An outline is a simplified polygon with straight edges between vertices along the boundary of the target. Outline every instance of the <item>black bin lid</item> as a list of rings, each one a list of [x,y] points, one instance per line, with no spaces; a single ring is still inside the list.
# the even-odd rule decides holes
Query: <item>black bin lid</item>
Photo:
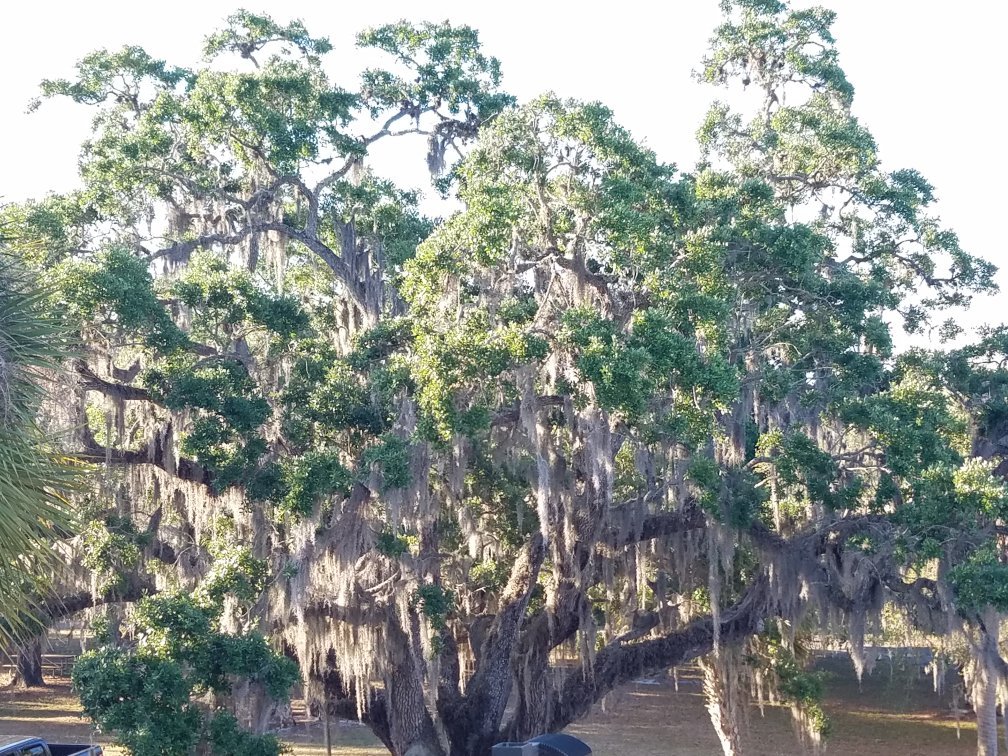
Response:
[[[562,733],[553,733],[539,736],[527,742],[538,745],[542,754],[552,756],[589,756],[592,752],[588,745],[576,737]]]

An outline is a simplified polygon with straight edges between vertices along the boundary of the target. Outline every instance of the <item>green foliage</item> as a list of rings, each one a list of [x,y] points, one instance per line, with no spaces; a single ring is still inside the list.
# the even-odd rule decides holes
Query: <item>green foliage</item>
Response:
[[[34,269],[43,270],[65,259],[70,251],[85,246],[88,235],[88,225],[96,219],[96,214],[79,192],[65,195],[51,194],[40,200],[32,200],[0,207],[0,236],[9,254]]]
[[[399,535],[388,529],[386,529],[377,534],[375,546],[376,550],[388,557],[395,559],[411,551],[416,544],[416,536]]]
[[[106,731],[115,733],[118,741],[136,756],[189,756],[200,742],[210,742],[214,754],[234,754],[238,756],[278,756],[286,751],[273,735],[255,735],[238,729],[233,715],[225,710],[205,715],[190,699],[194,691],[194,682],[185,672],[188,666],[172,658],[143,651],[130,651],[108,646],[83,654],[73,669],[73,685],[80,695],[84,712]],[[247,649],[234,647],[233,643],[215,644],[213,652],[230,655],[222,664],[219,656],[210,674],[241,673],[255,666]],[[278,690],[284,691],[297,678],[292,663],[283,660],[286,664],[266,678]]]
[[[1008,564],[1004,563],[994,543],[988,543],[977,549],[963,562],[952,567],[949,576],[949,582],[954,591],[956,606],[962,611],[978,614],[988,607],[993,607],[1000,611],[1008,611]]]
[[[27,614],[44,593],[61,557],[53,547],[54,542],[74,526],[74,518],[65,497],[75,489],[78,470],[62,455],[36,420],[44,394],[46,375],[61,374],[60,360],[67,355],[70,334],[47,307],[48,292],[0,246],[0,612],[4,618],[0,625],[0,639],[8,640],[11,635],[36,629]]]
[[[344,495],[348,493],[351,481],[351,474],[343,465],[339,455],[336,451],[323,449],[310,451],[301,456],[284,460],[282,465],[285,493],[279,504],[280,513],[303,517],[311,515],[316,505],[326,497],[336,494]]]
[[[676,388],[692,388],[697,396],[708,395],[717,406],[722,406],[733,398],[737,390],[736,374],[731,366],[717,356],[705,361],[698,352],[694,342],[678,333],[668,316],[656,310],[644,310],[635,314],[629,336],[623,336],[616,331],[615,324],[586,309],[570,309],[565,314],[561,343],[566,343],[575,355],[579,371],[594,387],[602,406],[624,413],[631,419],[639,417],[655,396]]]
[[[956,464],[968,451],[968,419],[964,412],[954,404],[933,377],[912,368],[897,374],[887,390],[863,398],[852,398],[843,405],[840,415],[843,420],[870,433],[886,450],[888,465],[894,474],[904,476],[936,464]]]
[[[192,456],[210,471],[214,487],[218,492],[234,485],[247,484],[255,477],[259,462],[267,448],[259,429],[271,416],[270,404],[257,394],[258,387],[243,363],[232,359],[198,359],[194,355],[184,354],[164,361],[146,371],[141,379],[155,400],[174,411],[197,410],[181,445],[183,453]]]
[[[833,724],[821,706],[827,675],[823,672],[810,671],[795,653],[803,653],[800,645],[792,648],[785,644],[779,627],[775,624],[752,641],[747,661],[750,665],[767,670],[774,677],[774,686],[783,703],[793,704],[799,709],[808,725],[821,736],[828,736]]]
[[[227,26],[223,29],[208,35],[204,44],[204,54],[210,57],[226,52],[237,53],[246,58],[252,58],[253,54],[268,45],[272,44],[293,46],[303,54],[323,55],[333,49],[327,39],[311,37],[301,20],[295,20],[286,25],[279,24],[267,15],[254,14],[244,10],[240,10],[227,18]]]
[[[125,105],[134,105],[142,85],[150,83],[171,87],[185,82],[189,73],[184,69],[171,66],[164,62],[153,58],[143,49],[133,46],[127,46],[116,52],[104,50],[96,51],[84,57],[77,65],[77,80],[47,80],[42,83],[42,94],[47,97],[59,95],[69,97],[78,103],[99,104],[110,100]]]
[[[863,283],[874,282],[901,296],[913,294],[921,283],[930,290],[919,306],[907,307],[906,328],[916,332],[927,320],[926,309],[965,304],[973,292],[990,291],[991,264],[962,251],[954,234],[940,227],[925,211],[934,199],[931,186],[912,168],[883,173],[879,165],[876,145],[870,133],[850,113],[854,89],[842,71],[831,28],[836,14],[823,8],[792,10],[784,3],[725,3],[727,21],[718,29],[701,78],[713,84],[753,86],[764,96],[765,106],[748,121],[723,103],[715,103],[698,135],[702,148],[727,158],[743,177],[762,177],[786,205],[823,207],[822,219],[814,225],[833,239],[849,238],[853,253],[844,262],[855,267]],[[842,216],[836,216],[826,194],[837,190],[851,197]],[[938,276],[938,258],[944,258],[950,275]]]
[[[194,255],[181,276],[170,286],[170,293],[194,311],[192,333],[194,338],[223,345],[231,344],[236,338],[247,336],[250,330],[257,327],[265,329],[286,341],[308,328],[308,319],[297,301],[291,297],[272,294],[255,285],[248,271],[232,267],[217,255],[207,252]]]
[[[415,25],[402,21],[366,30],[358,35],[358,46],[382,50],[392,55],[409,73],[404,76],[386,70],[368,69],[362,75],[363,98],[373,114],[403,105],[421,110],[443,106],[452,114],[464,112],[467,117],[485,120],[495,115],[513,102],[513,98],[499,91],[501,74],[499,61],[482,53],[476,31],[466,26],[455,27],[447,23],[439,24],[427,23]]]
[[[455,602],[452,592],[436,584],[425,583],[418,586],[412,598],[412,603],[419,608],[423,615],[435,630],[443,630],[446,626],[448,615],[454,610]]]
[[[356,337],[354,349],[350,357],[350,363],[354,367],[363,369],[378,360],[385,358],[411,344],[413,340],[413,334],[409,320],[405,318],[386,318],[374,327]]]
[[[240,728],[233,714],[225,711],[216,714],[209,724],[209,742],[214,756],[274,756],[289,752],[274,735],[254,735]]]
[[[513,547],[519,546],[538,526],[537,516],[530,500],[532,489],[526,477],[518,471],[494,463],[494,447],[486,441],[473,443],[471,462],[464,483],[465,498],[463,504],[469,517],[478,517],[505,543]],[[453,543],[453,538],[446,533],[442,537],[448,543]]]
[[[194,594],[197,600],[204,605],[215,606],[220,605],[225,596],[232,596],[240,606],[247,607],[256,601],[266,587],[268,576],[268,565],[265,560],[255,558],[249,549],[233,543],[218,544],[212,549],[213,561],[211,567]]]
[[[489,560],[484,561],[474,564],[470,570],[469,577],[473,590],[491,595],[495,594],[502,590],[507,583],[510,573],[510,566],[502,562]]]
[[[487,405],[493,396],[495,380],[509,368],[543,359],[547,344],[542,338],[517,325],[492,327],[487,311],[476,311],[448,331],[428,329],[425,320],[414,324],[415,344],[412,359],[412,376],[418,386],[417,399],[422,413],[422,427],[426,436],[432,439],[446,440],[456,430],[472,435],[486,429],[489,419]]]
[[[206,143],[227,145],[242,164],[250,168],[263,159],[280,174],[292,173],[330,148],[351,149],[351,138],[340,129],[349,122],[357,97],[331,85],[317,63],[296,61],[271,56],[255,73],[222,72],[205,69],[198,74],[186,105],[194,113],[187,125],[192,129],[191,140]]]
[[[372,403],[362,379],[345,361],[337,360],[331,363],[326,370],[323,378],[311,387],[306,416],[327,429],[359,429],[363,431],[377,432],[384,426],[384,420]]]
[[[155,656],[177,659],[197,652],[211,633],[213,618],[210,610],[199,605],[193,597],[183,594],[159,596],[142,600],[136,606],[131,619],[133,628],[138,638],[138,646]]]
[[[918,564],[944,556],[949,545],[949,533],[956,533],[957,539],[971,551],[977,541],[985,538],[983,531],[992,522],[1003,516],[1008,489],[1003,480],[995,475],[992,463],[970,458],[958,466],[939,464],[924,470],[909,484],[904,486],[906,492],[891,490],[890,497],[904,496],[908,499],[892,518],[906,527],[918,538],[915,556]]]
[[[420,197],[418,192],[399,189],[393,183],[367,172],[356,181],[341,180],[333,183],[320,203],[327,215],[343,223],[352,224],[357,236],[381,248],[384,258],[383,263],[391,280],[398,283],[400,267],[414,256],[418,245],[429,236],[435,225],[433,221],[421,215],[417,207]],[[374,326],[379,330],[385,328],[384,322]],[[390,317],[392,324],[400,319]]]
[[[125,335],[142,337],[146,346],[158,352],[171,353],[185,347],[189,340],[171,319],[156,297],[153,279],[145,264],[125,249],[114,247],[99,254],[91,261],[66,261],[56,267],[55,276],[58,283],[58,302],[71,317],[121,332]]]
[[[771,0],[724,0],[725,22],[717,31],[700,77],[716,86],[751,88],[750,111],[715,102],[698,134],[703,162],[684,174],[634,138],[603,104],[544,96],[520,106],[500,88],[500,66],[468,27],[400,22],[364,31],[357,43],[392,59],[346,90],[329,79],[329,42],[303,25],[239,10],[206,39],[204,63],[177,68],[134,48],[88,55],[70,80],[44,83],[43,94],[95,105],[94,133],[82,151],[80,192],[3,209],[0,223],[31,266],[52,266],[55,301],[107,383],[87,389],[116,395],[134,432],[121,439],[104,430],[97,400],[82,419],[113,463],[126,459],[206,473],[210,492],[244,498],[245,522],[214,520],[213,535],[188,546],[210,560],[192,590],[145,599],[134,608],[126,645],[85,656],[74,675],[88,713],[138,754],[211,752],[260,756],[279,752],[276,740],[244,734],[229,713],[192,707],[194,695],[225,695],[243,677],[282,697],[297,675],[259,634],[219,632],[225,606],[231,623],[278,628],[298,612],[273,617],[260,598],[268,584],[317,574],[292,548],[291,527],[325,528],[351,491],[375,543],[371,558],[409,585],[407,612],[441,637],[470,612],[494,612],[516,554],[532,533],[544,533],[549,554],[528,603],[529,615],[566,611],[557,588],[579,592],[573,603],[609,626],[627,617],[627,595],[648,609],[678,594],[693,611],[711,611],[710,574],[724,578],[719,603],[732,602],[763,573],[759,535],[825,549],[843,566],[846,549],[872,567],[873,591],[941,559],[959,611],[967,619],[990,606],[1007,609],[998,527],[1008,515],[1008,496],[994,465],[973,457],[996,448],[1008,422],[1008,329],[992,329],[964,350],[895,352],[892,324],[945,339],[961,337],[959,322],[937,312],[992,290],[993,266],[965,252],[932,213],[936,192],[915,169],[883,169],[872,133],[852,115],[853,88],[840,67],[830,11]],[[442,222],[419,212],[419,197],[363,167],[376,140],[416,132],[427,136],[431,173],[444,172],[446,151],[455,146],[461,158],[438,183],[460,209]],[[681,563],[691,549],[661,538],[638,548],[633,592],[621,540],[648,516],[695,504],[737,547],[713,565]],[[143,569],[144,538],[128,520],[97,519],[84,533],[85,564],[109,593]],[[829,728],[821,707],[822,683],[774,628],[752,643],[754,658],[819,733]],[[154,459],[167,439],[177,445],[178,459]],[[18,483],[55,491],[56,475]],[[829,562],[802,552],[802,570]],[[311,585],[323,606],[332,586]],[[420,490],[425,508],[400,490]],[[35,533],[35,520],[10,521]]]
[[[93,572],[96,577],[96,586],[99,596],[125,588],[125,578],[139,562],[141,555],[142,538],[129,520],[113,522],[92,521],[80,532],[84,552],[83,559],[84,566]]]
[[[144,374],[142,381],[156,398],[171,410],[198,409],[216,414],[236,430],[243,433],[251,432],[267,420],[270,407],[265,400],[257,397],[249,397],[257,388],[245,365],[236,360],[195,360],[187,356],[176,360],[168,361]]]
[[[687,473],[687,478],[699,491],[698,499],[701,506],[709,512],[715,513],[719,512],[719,494],[721,489],[720,470],[717,464],[710,457],[699,455],[691,459]]]
[[[133,647],[106,646],[83,655],[74,667],[73,680],[86,714],[107,731],[115,733],[118,740],[136,756],[190,755],[199,743],[210,743],[214,753],[271,756],[284,752],[275,736],[259,736],[238,730],[233,715],[224,709],[205,713],[191,701],[194,696],[210,691],[222,696],[230,691],[232,680],[243,678],[262,685],[270,697],[282,700],[300,676],[295,663],[271,650],[263,637],[257,634],[228,635],[215,629],[225,593],[247,601],[262,591],[265,565],[233,548],[219,550],[211,576],[196,596],[164,594],[139,601],[131,615],[131,631],[136,641]]]
[[[382,490],[386,491],[405,487],[410,481],[410,447],[407,440],[393,434],[387,433],[380,437],[379,443],[366,449],[361,456],[361,463],[365,469],[374,465],[380,472]]]
[[[135,756],[188,756],[199,739],[203,716],[196,706],[190,701],[191,687],[185,679],[182,667],[172,660],[156,656],[133,654],[111,646],[83,654],[75,665],[73,672],[73,686],[80,696],[83,711],[107,732],[114,732],[125,747]]]
[[[848,502],[843,493],[834,490],[838,481],[839,467],[831,455],[818,447],[809,437],[801,433],[785,434],[777,431],[761,437],[757,443],[757,453],[772,456],[775,470],[780,482],[787,486],[800,486],[802,494],[810,501],[821,502],[832,508],[837,508]]]

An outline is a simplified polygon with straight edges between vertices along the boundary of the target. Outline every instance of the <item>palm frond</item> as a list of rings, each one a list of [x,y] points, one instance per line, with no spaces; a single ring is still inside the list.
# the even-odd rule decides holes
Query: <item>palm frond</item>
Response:
[[[0,641],[38,631],[32,620],[37,604],[45,599],[46,589],[60,557],[54,545],[73,528],[72,511],[65,496],[74,488],[79,470],[63,456],[35,421],[50,377],[58,372],[67,355],[68,333],[64,325],[47,310],[48,294],[33,276],[0,249]]]

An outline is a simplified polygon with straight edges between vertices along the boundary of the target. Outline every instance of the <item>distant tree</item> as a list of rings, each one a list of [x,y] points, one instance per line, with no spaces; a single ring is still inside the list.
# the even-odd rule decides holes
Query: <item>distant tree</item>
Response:
[[[321,63],[331,46],[302,27],[241,11],[207,41],[204,68],[174,67],[132,47],[85,57],[73,79],[45,82],[44,92],[97,107],[94,135],[82,149],[80,192],[9,209],[36,261],[51,269],[62,310],[82,326],[77,388],[66,399],[78,421],[77,454],[104,467],[98,499],[115,495],[117,516],[95,532],[145,533],[134,558],[100,563],[112,578],[157,554],[177,569],[154,572],[157,592],[128,615],[122,638],[83,662],[75,675],[86,709],[138,754],[240,740],[213,734],[238,722],[257,730],[287,677],[279,656],[253,640],[261,635],[298,662],[311,701],[362,718],[396,756],[485,756],[493,743],[564,728],[622,682],[702,657],[710,713],[726,754],[740,753],[738,715],[750,687],[789,703],[813,746],[829,725],[818,703],[823,681],[804,668],[800,641],[809,631],[844,635],[861,674],[865,634],[888,601],[938,644],[954,635],[971,640],[973,698],[981,723],[980,754],[997,752],[989,733],[1004,667],[998,647],[1007,495],[1000,472],[1005,377],[1001,331],[969,350],[894,352],[892,327],[955,336],[959,327],[935,314],[993,290],[993,265],[966,253],[930,213],[933,190],[915,170],[883,171],[872,136],[851,113],[853,90],[838,63],[828,10],[793,10],[774,0],[727,1],[701,78],[745,91],[749,114],[715,103],[699,132],[704,162],[683,174],[634,140],[605,107],[545,96],[519,106],[499,88],[500,70],[465,26],[395,24],[361,33],[358,43],[390,54],[390,69],[368,69],[353,90],[333,85]],[[437,186],[462,206],[442,223],[421,216],[416,197],[366,169],[368,150],[380,138],[423,134]],[[134,690],[136,665],[164,671],[167,697],[153,714],[124,703],[156,694]],[[577,669],[556,662],[560,647],[578,652]],[[184,721],[198,739],[173,741]]]

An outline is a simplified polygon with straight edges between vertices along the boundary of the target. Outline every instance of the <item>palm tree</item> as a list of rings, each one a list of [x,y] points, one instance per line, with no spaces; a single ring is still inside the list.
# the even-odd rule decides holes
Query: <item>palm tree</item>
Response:
[[[55,544],[67,535],[71,520],[66,493],[73,485],[75,470],[71,460],[61,455],[38,423],[38,414],[45,392],[45,385],[59,370],[67,350],[67,331],[47,309],[48,294],[36,278],[0,247],[0,645],[14,641],[20,645],[38,633],[35,604],[47,594],[47,582],[58,559]]]

